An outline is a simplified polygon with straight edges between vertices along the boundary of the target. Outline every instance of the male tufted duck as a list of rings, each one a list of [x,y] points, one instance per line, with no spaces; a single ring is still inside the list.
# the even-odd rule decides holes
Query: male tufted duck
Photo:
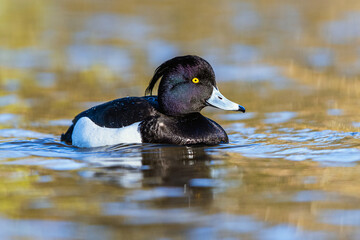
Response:
[[[145,92],[149,96],[120,98],[91,108],[81,113],[74,118],[73,123],[69,128],[66,133],[61,135],[61,141],[80,147],[95,147],[125,143],[163,143],[185,145],[201,144],[208,145],[215,145],[221,143],[228,143],[228,136],[222,127],[212,120],[205,117],[199,113],[204,107],[209,106],[221,109],[245,112],[245,108],[225,98],[219,91],[216,85],[214,70],[207,61],[197,56],[189,55],[176,57],[165,62],[157,68]],[[153,96],[152,93],[155,83],[161,78],[158,90],[158,96]]]

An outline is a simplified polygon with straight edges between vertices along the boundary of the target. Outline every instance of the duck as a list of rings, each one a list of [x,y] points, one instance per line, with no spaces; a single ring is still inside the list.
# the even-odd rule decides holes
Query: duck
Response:
[[[199,111],[208,106],[224,110],[246,112],[244,107],[225,98],[218,89],[213,68],[205,59],[195,55],[176,56],[162,63],[156,70],[145,91],[145,96],[139,97],[126,97],[113,100],[90,108],[80,113],[73,119],[72,124],[65,133],[61,135],[61,141],[79,148],[86,148],[99,147],[124,143],[151,143],[185,145],[216,145],[229,142],[228,136],[224,129],[216,122],[202,115]],[[152,94],[155,85],[160,79],[157,96]]]

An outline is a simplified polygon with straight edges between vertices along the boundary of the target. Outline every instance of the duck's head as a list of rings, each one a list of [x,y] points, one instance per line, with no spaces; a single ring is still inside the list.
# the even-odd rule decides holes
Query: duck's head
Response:
[[[214,72],[210,64],[205,60],[197,56],[188,55],[176,57],[165,62],[158,67],[145,92],[145,94],[152,94],[152,91],[156,82],[161,78],[158,91],[158,99],[161,110],[167,115],[178,116],[201,111],[206,106],[210,106],[225,110],[241,111],[245,113],[245,108],[225,98],[219,91],[216,85],[215,76]]]

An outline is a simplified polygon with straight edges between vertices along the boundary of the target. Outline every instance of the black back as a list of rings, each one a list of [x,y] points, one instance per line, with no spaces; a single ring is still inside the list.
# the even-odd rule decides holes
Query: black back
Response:
[[[148,96],[144,97],[128,97],[114,100],[91,108],[87,110],[82,112],[75,117],[72,124],[66,133],[61,135],[61,141],[65,141],[68,145],[72,143],[71,135],[72,136],[73,129],[78,120],[83,117],[87,117],[99,126],[109,128],[119,128],[124,127],[143,120],[150,116],[155,116],[157,112],[158,107],[157,98],[156,96]]]

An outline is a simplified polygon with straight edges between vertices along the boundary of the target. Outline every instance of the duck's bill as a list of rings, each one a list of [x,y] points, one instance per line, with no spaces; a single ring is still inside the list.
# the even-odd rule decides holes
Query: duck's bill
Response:
[[[208,100],[206,101],[208,105],[213,107],[221,109],[226,110],[238,111],[245,112],[245,108],[242,106],[229,100],[222,95],[217,88],[213,87],[213,91],[212,94]]]

